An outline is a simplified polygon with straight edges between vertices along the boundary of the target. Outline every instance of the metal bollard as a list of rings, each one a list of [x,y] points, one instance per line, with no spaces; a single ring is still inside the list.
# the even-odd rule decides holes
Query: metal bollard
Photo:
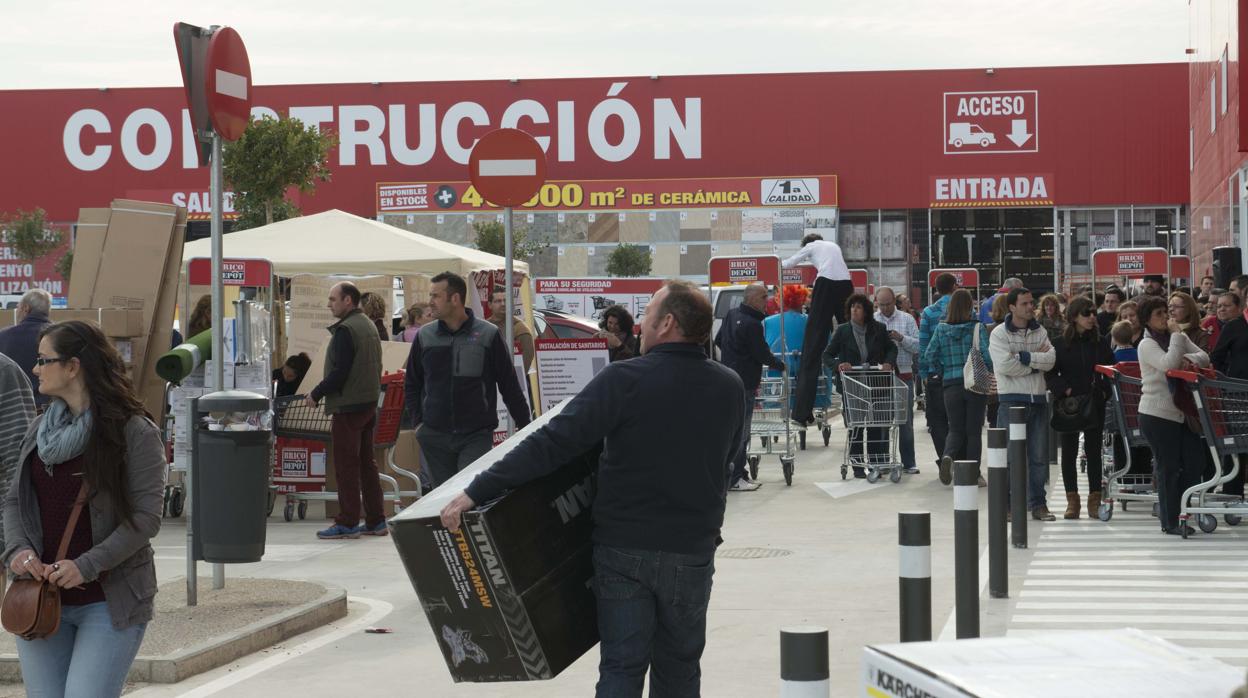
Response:
[[[989,564],[989,591],[991,598],[1008,598],[1008,559],[1006,545],[1006,514],[1009,504],[1009,489],[1007,463],[1008,433],[1007,428],[989,428],[988,433],[987,465],[988,495],[988,542]]]
[[[830,694],[829,637],[827,628],[808,626],[797,626],[780,629],[781,698],[828,698]]]
[[[974,461],[956,461],[953,465],[954,505],[956,637],[957,639],[976,638],[980,636],[979,609],[979,570],[978,566],[979,546],[978,523],[978,463]]]
[[[1012,545],[1016,548],[1024,549],[1028,548],[1027,515],[1028,470],[1025,415],[1027,407],[1010,407],[1009,412],[1009,439],[1008,452],[1011,510],[1011,533]]]
[[[931,617],[931,561],[930,512],[898,512],[899,532],[899,584],[900,642],[928,641],[932,640]]]

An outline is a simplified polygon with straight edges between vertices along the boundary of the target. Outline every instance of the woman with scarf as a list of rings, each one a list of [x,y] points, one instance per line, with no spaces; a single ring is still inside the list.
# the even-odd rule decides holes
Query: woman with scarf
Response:
[[[156,577],[150,540],[159,532],[167,464],[159,432],[136,395],[122,359],[97,326],[88,322],[70,321],[48,326],[41,334],[35,369],[41,393],[51,398],[47,411],[33,422],[21,446],[19,468],[4,500],[5,564],[14,576],[46,580],[60,588],[62,605],[59,631],[45,639],[16,640],[23,680],[30,695],[119,696],[154,611]],[[63,537],[68,539],[67,553],[59,559],[57,554]],[[76,504],[82,509],[74,527],[69,526]]]
[[[847,300],[846,311],[849,321],[837,327],[833,333],[823,356],[823,362],[826,369],[839,372],[866,365],[879,365],[882,370],[892,371],[896,361],[897,347],[889,338],[885,326],[874,318],[874,306],[865,294],[854,293]],[[866,456],[863,455],[863,432],[859,429],[853,429],[850,434],[851,452],[861,458],[860,462],[883,462],[887,457],[889,446],[889,428],[872,427],[865,430]],[[866,478],[864,467],[855,466],[853,470],[855,478]]]
[[[1210,366],[1209,354],[1199,348],[1181,328],[1180,323],[1168,315],[1167,301],[1161,297],[1145,297],[1139,302],[1138,315],[1145,323],[1144,335],[1138,348],[1142,387],[1139,409],[1139,426],[1153,453],[1157,466],[1156,486],[1158,495],[1160,524],[1164,533],[1177,535],[1192,532],[1191,528],[1179,523],[1178,517],[1183,492],[1196,483],[1206,462],[1207,450],[1201,437],[1187,426],[1183,412],[1175,405],[1166,374],[1168,370]]]
[[[1096,516],[1101,501],[1102,485],[1102,436],[1104,421],[1104,405],[1107,397],[1093,366],[1114,364],[1112,355],[1106,345],[1100,341],[1095,307],[1092,300],[1085,296],[1078,296],[1066,308],[1064,331],[1053,345],[1056,351],[1056,364],[1046,375],[1047,385],[1054,401],[1087,395],[1094,402],[1092,412],[1097,418],[1083,430],[1089,492],[1087,510],[1090,517]],[[1060,433],[1061,463],[1062,477],[1068,503],[1064,519],[1079,519],[1081,506],[1076,468],[1079,431]]]
[[[953,293],[947,309],[946,320],[938,325],[927,347],[925,360],[942,378],[943,396],[948,422],[948,431],[939,467],[939,478],[942,484],[949,485],[952,481],[952,463],[957,460],[972,460],[980,464],[982,451],[982,434],[988,393],[977,393],[966,389],[963,376],[965,365],[975,345],[977,332],[980,354],[988,371],[992,371],[993,364],[989,352],[989,334],[986,326],[979,322],[974,313],[972,299],[968,291],[960,289]],[[987,486],[981,471],[977,480],[980,487]]]

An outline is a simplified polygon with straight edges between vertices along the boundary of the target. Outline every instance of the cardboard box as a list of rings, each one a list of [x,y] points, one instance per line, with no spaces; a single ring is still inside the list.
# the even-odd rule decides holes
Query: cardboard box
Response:
[[[1172,698],[1178,696],[1228,696],[1245,682],[1243,671],[1210,658],[1198,649],[1183,648],[1134,629],[1082,632],[1040,632],[1025,635],[946,642],[917,642],[864,647],[862,698],[1053,698],[1057,696],[1130,696],[1134,698]]]
[[[394,542],[427,616],[453,679],[457,682],[518,681],[548,679],[556,675],[597,643],[596,604],[590,585],[593,576],[590,511],[599,449],[591,451],[547,476],[523,486],[466,514],[460,532],[452,533],[440,524],[439,511],[472,480],[561,410],[561,404],[390,521]]]
[[[68,296],[68,306],[78,308],[89,307],[92,303],[92,297],[102,258],[111,209],[105,208],[82,208],[80,212],[74,242],[74,254]]]
[[[142,313],[136,310],[116,308],[52,308],[48,316],[52,322],[61,322],[73,320],[79,320],[92,322],[100,326],[105,335],[112,338],[135,338],[144,334],[142,327]],[[17,309],[0,312],[0,328],[9,326],[17,322]]]

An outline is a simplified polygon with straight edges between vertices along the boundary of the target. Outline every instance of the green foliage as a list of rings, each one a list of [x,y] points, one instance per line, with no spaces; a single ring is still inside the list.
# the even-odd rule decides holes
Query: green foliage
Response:
[[[475,247],[482,251],[500,256],[505,256],[505,227],[502,222],[494,221],[477,221],[472,224],[475,231]],[[546,248],[547,244],[528,239],[526,231],[513,227],[513,251],[514,259],[526,260]]]
[[[625,243],[620,243],[610,254],[607,263],[606,270],[608,275],[620,277],[638,277],[650,275],[652,266],[652,257],[648,245],[632,245]]]
[[[56,270],[66,281],[70,281],[74,253],[71,248],[58,262],[56,266]]]
[[[63,232],[46,227],[46,213],[41,207],[28,212],[19,209],[16,214],[3,217],[4,241],[10,246],[17,257],[24,260],[37,260],[59,248],[64,242]]]
[[[306,127],[297,118],[274,119],[267,116],[250,124],[239,140],[223,145],[223,173],[226,184],[235,192],[234,207],[240,216],[233,229],[239,230],[279,221],[299,214],[299,209],[285,199],[286,192],[293,187],[305,195],[314,192],[317,182],[329,181],[331,176],[328,164],[329,151],[338,144],[336,136]]]

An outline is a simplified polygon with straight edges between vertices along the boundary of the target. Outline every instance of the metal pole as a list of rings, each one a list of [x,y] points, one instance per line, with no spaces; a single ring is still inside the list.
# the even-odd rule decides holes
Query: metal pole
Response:
[[[509,364],[513,362],[514,348],[514,306],[512,293],[513,289],[513,232],[512,207],[507,205],[504,209],[505,256],[505,305],[504,334],[506,342]],[[508,410],[507,429],[508,437],[514,432],[514,421]]]
[[[978,513],[978,482],[979,464],[971,459],[953,463],[954,505],[956,639],[977,638],[980,634],[979,609],[979,579],[978,560],[979,552]]]
[[[212,325],[213,337],[213,356],[216,368],[213,390],[219,392],[225,390],[224,319],[224,289],[222,271],[223,249],[223,177],[222,144],[220,135],[214,132],[212,139],[211,194],[212,299],[213,319]],[[225,587],[224,566],[220,563],[213,563],[213,588],[219,590]]]
[[[900,642],[928,641],[932,640],[931,619],[931,573],[930,512],[898,512],[899,534],[899,594]]]
[[[988,428],[987,468],[988,472],[988,539],[989,567],[989,592],[991,598],[1008,598],[1008,560],[1006,544],[1006,514],[1009,504],[1009,488],[1007,464],[1008,430],[1004,428]]]
[[[1027,520],[1028,457],[1027,450],[1025,417],[1027,407],[1015,406],[1008,409],[1009,421],[1009,439],[1008,452],[1011,507],[1011,533],[1012,543],[1015,548],[1026,549],[1028,545]]]
[[[193,518],[197,512],[193,502],[194,490],[192,480],[192,476],[195,469],[194,461],[197,448],[195,441],[195,425],[199,418],[197,404],[198,398],[192,398],[190,402],[190,425],[187,437],[191,439],[192,451],[184,478],[184,518],[186,526],[186,580],[187,602],[188,607],[197,606],[197,563],[194,546],[194,531]]]
[[[810,626],[799,626],[780,629],[781,698],[826,698],[830,697],[829,637],[827,628]]]

